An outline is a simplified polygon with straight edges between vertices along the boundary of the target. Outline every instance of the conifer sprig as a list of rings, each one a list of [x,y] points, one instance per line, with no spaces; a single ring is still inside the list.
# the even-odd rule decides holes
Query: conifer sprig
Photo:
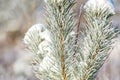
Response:
[[[94,80],[96,76],[97,72],[103,64],[108,57],[113,47],[112,45],[113,43],[113,39],[118,36],[119,31],[115,32],[115,27],[111,27],[112,25],[111,18],[110,20],[111,14],[108,10],[107,8],[99,9],[99,7],[96,11],[91,9],[87,10],[85,16],[87,23],[85,27],[85,32],[84,45],[83,52],[81,53],[85,54],[87,66],[85,69],[84,76],[84,80]]]
[[[85,5],[84,9],[85,11],[85,16],[84,14],[87,23],[85,24],[84,29],[80,34],[78,34],[78,32],[73,31],[73,29],[76,25],[72,8],[75,4],[75,0],[45,0],[46,2],[46,7],[47,11],[46,16],[47,20],[47,28],[42,25],[36,25],[38,26],[32,28],[27,32],[25,36],[24,41],[28,46],[28,47],[35,55],[34,59],[37,61],[35,67],[37,77],[38,77],[43,80],[95,80],[98,71],[108,57],[110,53],[110,52],[113,48],[112,44],[114,43],[113,39],[119,34],[119,32],[113,25],[112,27],[112,22],[110,18],[113,14],[113,9],[109,7],[111,6],[105,5],[105,9],[98,6],[92,8],[88,1],[88,6]],[[76,32],[77,34],[77,44],[76,41]],[[81,35],[79,39],[78,35]],[[100,5],[104,5],[104,4],[98,4]]]

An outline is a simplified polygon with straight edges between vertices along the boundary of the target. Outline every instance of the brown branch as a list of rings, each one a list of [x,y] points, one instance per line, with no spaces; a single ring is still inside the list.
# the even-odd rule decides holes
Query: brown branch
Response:
[[[60,50],[61,60],[62,72],[63,80],[67,80],[66,79],[65,67],[64,60],[63,50],[63,46],[62,43],[63,45],[63,40],[62,29],[62,25],[60,25]]]
[[[96,49],[95,52],[96,53],[91,56],[92,61],[90,62],[89,63],[86,69],[87,69],[85,74],[83,78],[85,79],[83,80],[87,80],[88,74],[89,70],[90,72],[91,65],[95,59],[95,58],[97,55],[99,51],[101,41],[99,41],[98,44],[99,44]]]
[[[83,5],[81,5],[79,12],[79,16],[77,24],[77,33],[75,37],[75,45],[79,44],[78,43],[78,40],[80,28],[81,21],[82,13],[82,9]],[[74,54],[75,56],[76,53],[76,49]]]
[[[84,76],[84,80],[87,80],[88,74],[89,70],[90,72],[91,65],[93,62],[95,58],[98,53],[99,49],[98,51],[98,47],[95,52],[97,53],[93,55],[92,58],[93,59],[92,62],[89,63],[86,69],[87,69],[86,72]]]
[[[64,64],[65,61],[63,51],[63,36],[62,31],[63,33],[63,28],[62,21],[59,22],[60,32],[60,51],[61,61],[62,73],[63,80],[67,80],[66,79],[65,66],[65,62]],[[58,6],[59,11],[61,14],[61,6]]]
[[[65,67],[65,63],[63,62],[65,62],[64,58],[63,49],[63,39],[62,30],[62,26],[61,24],[60,31],[60,49],[61,61],[62,72],[63,80],[67,80],[66,79]]]

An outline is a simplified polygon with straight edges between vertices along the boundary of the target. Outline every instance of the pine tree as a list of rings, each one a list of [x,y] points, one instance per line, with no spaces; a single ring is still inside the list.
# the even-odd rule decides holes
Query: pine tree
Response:
[[[72,10],[72,8],[75,4],[75,0],[45,0],[47,6],[46,7],[47,11],[46,15],[47,17],[46,26],[42,24],[39,24],[35,25],[29,29],[25,36],[24,41],[28,48],[33,54],[34,52],[34,60],[35,64],[33,66],[36,72],[36,74],[39,79],[46,80],[95,80],[98,71],[108,57],[113,47],[112,45],[113,43],[113,39],[118,36],[119,31],[112,26],[112,23],[110,18],[113,14],[113,9],[109,7],[111,6],[106,5],[101,8],[101,3],[99,6],[93,7],[87,3],[85,5],[83,9],[85,13],[85,19],[87,23],[85,24],[84,25],[84,30],[79,33],[75,32],[73,28],[76,26],[76,21],[74,17],[75,15]],[[76,43],[75,45],[76,40],[76,36],[77,34],[81,35],[81,38],[77,39],[78,41],[77,45]]]

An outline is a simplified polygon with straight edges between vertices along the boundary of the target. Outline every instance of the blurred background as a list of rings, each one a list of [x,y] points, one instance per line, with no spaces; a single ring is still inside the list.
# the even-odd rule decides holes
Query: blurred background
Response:
[[[44,25],[45,19],[44,15],[45,13],[45,8],[44,10],[45,4],[43,0],[0,0],[0,80],[38,80],[33,72],[33,70],[31,66],[30,65],[30,61],[32,57],[32,56],[29,52],[25,50],[25,47],[23,43],[23,38],[25,34],[26,31],[33,25],[37,23],[43,23]],[[119,35],[114,45],[115,47],[112,52],[108,59],[103,66],[99,71],[97,76],[97,80],[120,80],[120,40]],[[118,26],[119,30],[120,20],[120,0],[114,0],[115,4],[115,9],[116,13],[115,16],[112,17],[113,23],[114,25]],[[74,10],[76,14],[79,12],[80,3],[81,4],[82,4],[87,0],[76,0],[78,1],[73,10]]]

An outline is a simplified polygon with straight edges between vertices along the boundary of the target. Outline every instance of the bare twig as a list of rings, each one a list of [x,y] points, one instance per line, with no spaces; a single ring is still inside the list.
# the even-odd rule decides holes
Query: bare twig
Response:
[[[78,44],[78,37],[79,37],[80,25],[81,25],[82,9],[83,8],[83,5],[82,4],[79,11],[79,18],[78,18],[78,22],[77,22],[77,33],[75,37],[75,46]],[[74,56],[76,52],[76,50],[75,51]],[[76,49],[76,48],[75,48]]]

